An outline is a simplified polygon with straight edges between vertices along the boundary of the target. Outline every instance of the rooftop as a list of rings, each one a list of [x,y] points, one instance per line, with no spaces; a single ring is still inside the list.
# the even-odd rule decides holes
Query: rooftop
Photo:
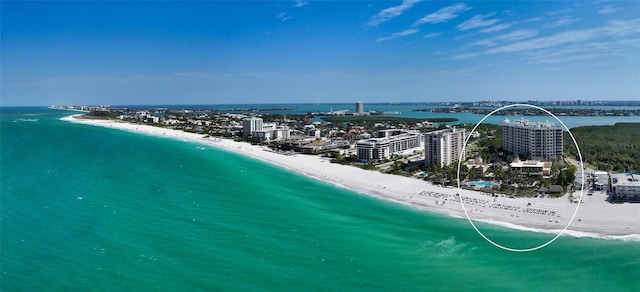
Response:
[[[640,187],[640,174],[618,173],[611,173],[612,184],[615,186],[636,186]]]
[[[512,121],[508,119],[503,120],[503,125],[519,127],[526,128],[560,128],[561,130],[561,127],[557,125],[556,126],[554,122],[544,121],[546,122],[534,122],[524,119],[516,120]]]
[[[537,160],[531,160],[521,161],[517,159],[510,163],[510,167],[523,168],[531,167],[550,168],[551,166],[551,162],[544,162]]]

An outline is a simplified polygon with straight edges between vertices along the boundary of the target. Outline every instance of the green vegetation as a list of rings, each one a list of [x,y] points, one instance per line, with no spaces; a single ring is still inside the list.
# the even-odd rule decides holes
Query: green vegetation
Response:
[[[575,179],[575,175],[577,171],[577,167],[574,165],[568,165],[567,167],[562,169],[557,172],[558,174],[556,177],[556,183],[557,185],[566,186],[570,185]],[[555,166],[559,164],[555,163],[552,167],[552,171]]]
[[[497,125],[483,124],[476,128],[480,137],[470,138],[467,147],[467,158],[479,157],[483,158],[484,163],[488,163],[486,171],[479,167],[469,167],[461,164],[460,171],[460,180],[465,181],[475,181],[479,180],[492,181],[495,186],[489,189],[483,189],[484,192],[519,197],[529,197],[537,195],[541,187],[548,189],[553,185],[560,185],[564,191],[559,192],[543,191],[547,196],[554,197],[562,196],[572,185],[578,168],[560,157],[553,161],[550,176],[541,176],[531,169],[512,169],[507,165],[515,159],[515,155],[503,148],[502,126]],[[457,164],[442,167],[434,166],[425,170],[430,174],[426,179],[438,184],[456,186]],[[457,127],[465,128],[469,131],[473,130],[473,125],[458,125]],[[530,159],[525,155],[520,155],[521,160]]]
[[[612,126],[588,126],[572,128],[571,131],[575,138],[579,146],[584,162],[592,165],[599,169],[609,171],[640,171],[640,123],[618,123]],[[565,133],[564,138],[565,153],[569,153],[573,157],[578,157],[576,149],[568,133]]]
[[[122,114],[120,112],[112,111],[92,111],[88,113],[81,116],[80,115],[81,118],[94,119],[115,119],[118,115]]]
[[[336,157],[331,159],[330,162],[333,163],[341,164],[346,165],[350,165],[359,162],[357,156],[345,156],[339,155]]]
[[[475,129],[480,134],[480,138],[471,138],[467,146],[467,157],[471,157],[480,156],[484,161],[493,163],[501,161],[510,162],[514,159],[514,155],[503,148],[503,128],[501,125],[497,125],[482,123]],[[457,127],[465,128],[470,132],[475,125],[460,125]]]
[[[351,123],[355,125],[362,126],[371,125],[376,123],[413,124],[422,122],[426,121],[433,122],[454,122],[459,120],[455,118],[409,118],[403,117],[381,116],[325,116],[321,118],[327,122],[336,123]]]
[[[366,170],[375,170],[376,168],[374,163],[367,163],[363,165],[360,167]]]
[[[262,118],[264,123],[274,123],[272,122],[280,123],[284,123],[285,121],[288,123],[308,123],[312,122],[313,116],[310,114],[285,114],[287,115],[279,114],[262,114],[260,117]]]

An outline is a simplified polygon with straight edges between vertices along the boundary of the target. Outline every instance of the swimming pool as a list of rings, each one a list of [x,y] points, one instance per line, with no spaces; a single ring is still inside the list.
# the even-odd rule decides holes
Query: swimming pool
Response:
[[[496,185],[492,182],[488,181],[484,181],[480,180],[481,181],[470,181],[465,184],[471,187],[482,188],[492,188]]]

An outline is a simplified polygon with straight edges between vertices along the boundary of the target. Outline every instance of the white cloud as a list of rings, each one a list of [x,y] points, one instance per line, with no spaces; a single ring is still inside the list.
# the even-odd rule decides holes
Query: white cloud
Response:
[[[486,33],[493,32],[497,32],[508,28],[512,26],[514,24],[510,23],[505,23],[501,24],[498,24],[485,29],[480,30],[480,32]]]
[[[601,42],[599,43],[590,43],[574,45],[560,49],[556,48],[548,50],[540,50],[529,53],[528,56],[533,63],[559,63],[577,60],[593,59],[601,55],[598,51],[608,50],[611,49],[610,44]]]
[[[564,56],[557,58],[544,58],[546,59],[537,60],[537,63],[564,63],[572,61],[582,60],[593,59],[601,57],[603,55],[596,53],[588,53],[584,54],[576,54],[565,56]]]
[[[433,38],[441,35],[443,33],[429,33],[427,34],[426,34],[422,37],[425,38]]]
[[[640,46],[640,39],[623,39],[612,42],[603,41],[599,42],[592,42],[582,43],[564,47],[565,48],[558,48],[539,50],[527,53],[528,56],[533,63],[560,63],[581,60],[601,58],[609,58],[623,55],[627,52],[636,52]]]
[[[542,20],[542,18],[540,17],[534,17],[536,18],[531,18],[519,21],[513,21],[515,22],[497,24],[484,29],[481,29],[480,32],[484,33],[497,32],[511,27],[515,25],[536,22]]]
[[[496,14],[494,13],[490,13],[484,15],[480,14],[476,15],[460,24],[456,26],[457,29],[462,31],[471,29],[479,27],[484,27],[493,25],[501,20],[497,19],[486,19]]]
[[[504,53],[525,51],[548,48],[568,44],[579,43],[592,40],[597,38],[618,36],[622,36],[640,33],[640,19],[624,21],[611,21],[605,26],[598,28],[566,31],[545,37],[541,37],[524,41],[517,42],[488,50],[487,53]]]
[[[633,20],[614,20],[609,22],[607,26],[603,27],[602,29],[607,35],[618,36],[631,34],[636,33],[640,33],[640,19]]]
[[[555,20],[555,21],[543,24],[543,27],[548,28],[554,28],[571,24],[579,20],[580,19],[570,16],[564,16]]]
[[[612,14],[622,9],[613,5],[608,5],[603,7],[597,12],[600,14],[606,14],[604,15]]]
[[[478,41],[475,42],[470,45],[482,46],[486,46],[490,47],[498,45],[497,44],[494,40],[493,38],[489,39],[486,39]]]
[[[548,15],[553,16],[561,14],[565,14],[573,11],[573,9],[569,8],[564,8],[566,9],[562,9],[553,11],[546,13]]]
[[[457,17],[459,13],[469,10],[471,8],[462,3],[457,3],[450,6],[444,7],[432,13],[425,16],[414,23],[413,26],[418,26],[427,23],[439,23],[444,22]]]
[[[599,57],[636,53],[640,45],[640,38],[636,37],[640,34],[640,19],[633,20],[620,20],[610,21],[602,27],[587,29],[566,31],[547,36],[531,38],[539,34],[539,30],[529,29],[523,29],[476,42],[470,45],[492,47],[480,52],[475,52],[455,55],[451,58],[457,60],[470,58],[485,54],[510,53],[524,53],[533,63],[557,63],[598,58]],[[511,43],[498,46],[499,42],[516,41]],[[599,39],[603,41],[594,42]],[[628,36],[636,36],[631,38]]]
[[[459,60],[466,59],[478,56],[479,55],[481,55],[481,53],[464,53],[466,54],[462,54],[454,55],[451,59],[455,60]]]
[[[507,41],[511,41],[520,40],[532,37],[538,34],[538,31],[533,29],[521,29],[504,34],[496,36],[492,38],[482,40],[472,43],[471,45],[492,47],[497,46],[501,42]]]
[[[529,40],[514,43],[488,50],[487,53],[505,53],[516,52],[539,49],[557,46],[562,44],[577,43],[589,40],[597,37],[598,33],[597,29],[591,29],[587,30],[580,30],[563,32],[555,34],[551,36],[537,38]]]
[[[295,0],[294,8],[295,7],[303,7],[309,4],[309,1],[307,0]]]
[[[530,23],[535,22],[542,20],[542,18],[540,17],[534,17],[536,18],[531,18],[519,21],[513,21],[515,22],[497,24],[480,30],[480,32],[485,33],[496,32],[501,31],[514,26],[515,25]]]
[[[522,30],[518,30],[510,32],[506,34],[500,35],[495,37],[495,39],[500,40],[520,40],[532,37],[537,35],[538,31],[534,29],[520,29]]]
[[[279,13],[277,17],[282,21],[284,22],[285,21],[292,19],[292,17],[288,16],[287,16],[285,12],[281,12],[283,13]]]
[[[420,31],[417,29],[408,29],[403,31],[395,33],[387,37],[383,37],[376,39],[377,42],[388,41],[386,40],[391,40],[402,37],[414,34]]]
[[[415,4],[423,0],[404,0],[400,5],[387,8],[382,10],[376,14],[372,16],[367,25],[369,27],[374,27],[379,25],[393,18],[400,16],[405,11],[411,8]]]

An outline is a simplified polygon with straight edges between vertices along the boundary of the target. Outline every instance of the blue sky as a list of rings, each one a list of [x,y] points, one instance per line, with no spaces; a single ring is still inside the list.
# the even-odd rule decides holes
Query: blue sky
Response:
[[[234,103],[337,102],[465,101],[489,99],[530,100],[640,100],[640,1],[590,1],[464,1],[454,2],[405,0],[400,1],[254,1],[148,2],[1,2],[1,105],[104,104],[208,104]]]

